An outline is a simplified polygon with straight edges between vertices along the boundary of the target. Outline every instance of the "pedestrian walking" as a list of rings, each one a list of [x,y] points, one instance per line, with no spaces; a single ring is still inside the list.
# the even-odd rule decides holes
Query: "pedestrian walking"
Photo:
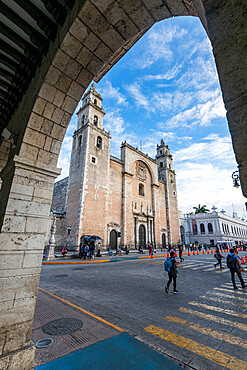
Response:
[[[216,248],[216,253],[214,255],[215,259],[216,257],[217,262],[218,263],[214,264],[215,269],[217,265],[220,265],[220,268],[223,269],[222,263],[222,259],[225,258],[223,255],[222,256],[218,248]]]
[[[179,263],[175,259],[175,255],[174,251],[171,251],[170,253],[170,257],[166,260],[164,266],[166,272],[167,270],[169,279],[165,288],[165,292],[168,293],[170,284],[172,284],[171,283],[173,279],[173,294],[178,293],[177,289],[176,288],[177,270],[177,267]]]
[[[231,277],[234,289],[238,289],[236,285],[235,278],[235,273],[236,273],[239,279],[243,289],[246,287],[246,286],[241,274],[242,269],[239,257],[234,253],[234,249],[232,248],[231,248],[229,253],[226,258],[227,263],[227,267],[230,269]]]
[[[182,256],[183,249],[182,245],[178,245],[179,253],[180,262],[183,262],[184,260],[184,258]]]

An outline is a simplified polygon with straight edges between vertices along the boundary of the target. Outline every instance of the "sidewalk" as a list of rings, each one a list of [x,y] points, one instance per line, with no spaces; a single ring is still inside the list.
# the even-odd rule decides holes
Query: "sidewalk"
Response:
[[[34,319],[31,339],[35,344],[39,339],[49,338],[53,339],[53,344],[45,348],[36,348],[34,370],[86,370],[90,368],[95,370],[102,369],[136,369],[140,370],[144,369],[149,370],[154,369],[179,370],[181,367],[172,362],[133,337],[116,326],[48,292],[40,288],[38,294],[37,304]]]
[[[141,254],[137,252],[135,253],[132,252],[127,255],[124,252],[120,257],[119,255],[115,255],[109,256],[108,253],[103,255],[101,256],[103,257],[95,257],[94,259],[90,260],[84,260],[77,257],[65,256],[67,257],[59,257],[54,260],[48,261],[43,261],[42,263],[43,265],[56,264],[81,264],[100,263],[117,262],[126,260],[130,260],[143,259],[151,258],[147,251],[146,254]],[[153,258],[162,257],[167,257],[167,252],[163,251],[164,252],[157,252],[153,254]]]

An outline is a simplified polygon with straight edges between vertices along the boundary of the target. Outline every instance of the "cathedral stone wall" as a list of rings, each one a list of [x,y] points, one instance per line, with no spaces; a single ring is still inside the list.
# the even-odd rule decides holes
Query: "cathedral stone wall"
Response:
[[[108,210],[107,220],[108,226],[108,243],[109,241],[109,234],[111,230],[115,230],[119,231],[121,230],[122,216],[122,170],[123,166],[122,162],[118,159],[113,159],[111,156],[110,165],[109,187]]]
[[[61,212],[65,212],[67,193],[68,189],[68,185],[69,177],[67,177],[54,184],[54,189],[53,193],[52,204],[53,210]]]
[[[125,142],[121,146],[121,160],[110,155],[110,135],[103,127],[104,110],[101,104],[102,98],[96,91],[94,83],[83,99],[82,106],[79,111],[77,129],[74,134],[71,158],[69,179],[65,179],[56,184],[54,193],[52,206],[66,211],[65,218],[57,221],[56,240],[57,244],[71,248],[78,249],[81,235],[97,235],[103,239],[103,247],[107,248],[109,244],[114,250],[119,245],[131,248],[146,248],[149,242],[159,245],[179,242],[179,225],[178,218],[175,173],[172,168],[172,157],[169,153],[169,149],[162,140],[158,146],[156,160]],[[68,190],[66,196],[66,186]]]

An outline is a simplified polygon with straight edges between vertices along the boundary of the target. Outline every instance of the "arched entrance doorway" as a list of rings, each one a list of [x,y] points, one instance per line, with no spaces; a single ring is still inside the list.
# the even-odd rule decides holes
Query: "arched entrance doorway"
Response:
[[[139,247],[146,248],[146,229],[144,225],[140,225],[139,230]]]
[[[163,232],[162,237],[162,248],[164,249],[166,246],[166,236]]]
[[[110,235],[110,242],[109,244],[112,250],[117,250],[117,232],[115,230],[111,230]]]
[[[185,244],[185,233],[184,226],[180,226],[180,230],[181,242],[183,244]]]

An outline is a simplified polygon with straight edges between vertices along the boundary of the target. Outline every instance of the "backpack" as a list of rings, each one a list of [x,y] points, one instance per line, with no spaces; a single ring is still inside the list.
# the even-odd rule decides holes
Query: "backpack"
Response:
[[[228,255],[227,260],[227,267],[230,269],[235,269],[236,267],[236,258],[235,260],[234,255]]]
[[[164,263],[164,270],[168,272],[170,272],[172,267],[172,259],[168,258]]]

